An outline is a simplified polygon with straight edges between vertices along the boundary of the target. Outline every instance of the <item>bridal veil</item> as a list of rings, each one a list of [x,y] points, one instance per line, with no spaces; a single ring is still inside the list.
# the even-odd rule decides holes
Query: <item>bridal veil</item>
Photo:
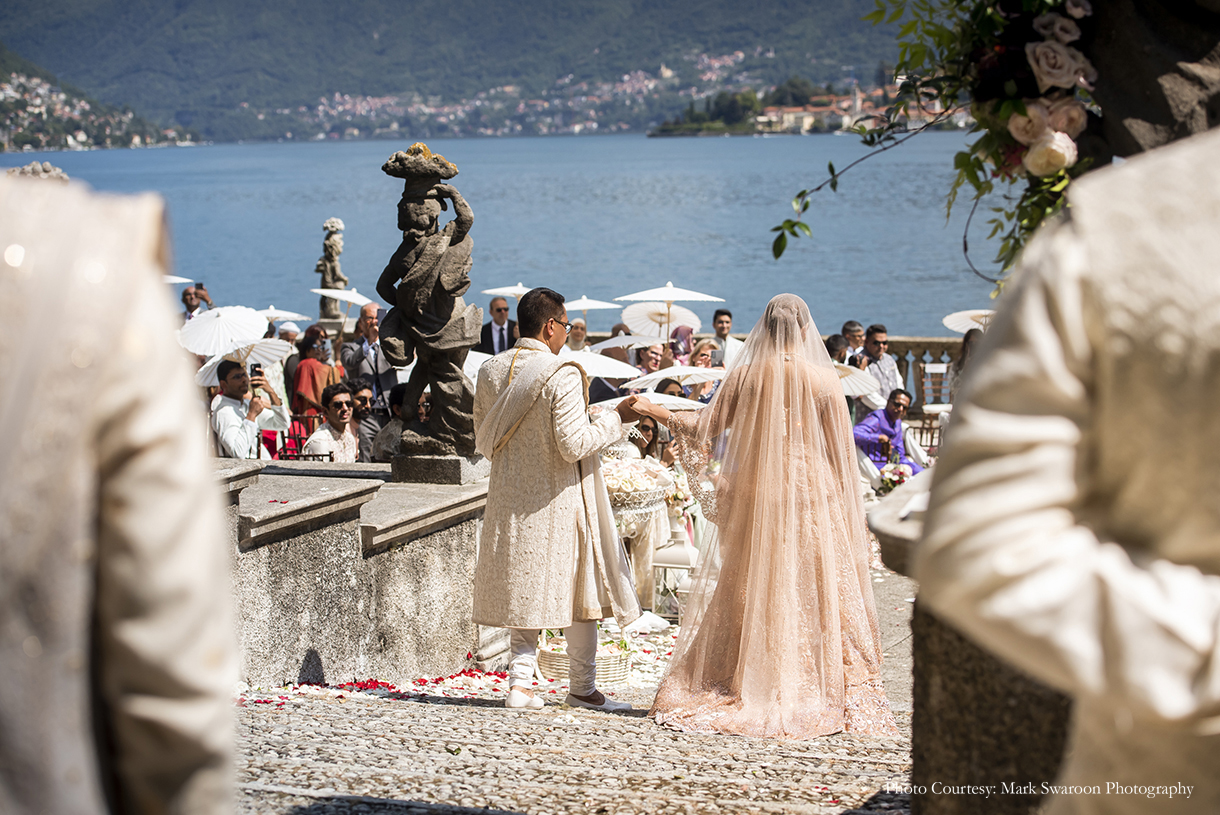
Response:
[[[879,628],[868,565],[869,549],[848,413],[838,377],[803,299],[786,293],[774,298],[738,353],[709,408],[697,413],[674,414],[670,425],[678,442],[678,454],[710,525],[670,668],[650,712],[659,722],[684,730],[782,738],[811,738],[843,730],[887,736],[897,732],[882,688]]]

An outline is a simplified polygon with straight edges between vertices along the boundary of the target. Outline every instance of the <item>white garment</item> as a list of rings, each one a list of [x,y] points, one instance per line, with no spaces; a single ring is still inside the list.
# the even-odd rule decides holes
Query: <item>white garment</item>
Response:
[[[1070,220],[1047,227],[1030,243],[963,383],[937,467],[924,536],[914,561],[921,602],[987,649],[1073,698],[1071,740],[1057,784],[1100,785],[1103,795],[1055,798],[1048,813],[1214,813],[1220,810],[1220,488],[1215,465],[1220,436],[1215,407],[1220,383],[1220,132],[1212,131],[1096,172],[1072,184]],[[1126,786],[1189,785],[1191,795],[1104,794],[1111,781]]]
[[[220,456],[241,459],[271,459],[270,454],[261,443],[261,430],[288,431],[290,424],[290,415],[285,405],[269,405],[252,421],[246,419],[250,404],[250,399],[240,400],[220,395],[212,401],[211,425],[218,442]]]
[[[904,386],[894,357],[888,353],[882,352],[879,358],[875,361],[870,358],[869,363],[865,371],[876,379],[880,385],[878,390],[857,398],[857,423],[862,420],[871,412],[885,407],[888,401],[889,393]],[[864,412],[859,409],[861,405],[867,408]]]
[[[590,696],[596,689],[596,666],[597,626],[596,622],[580,622],[571,624],[563,629],[569,658],[569,691],[578,696]],[[510,638],[510,659],[508,672],[511,686],[530,688],[534,681],[537,659],[537,645],[541,629],[528,629],[512,628]]]
[[[730,336],[723,339],[715,337],[723,352],[723,366],[727,368],[731,365],[737,354],[745,344],[742,341]]]
[[[308,438],[303,448],[303,453],[310,455],[318,455],[333,454],[333,461],[337,463],[355,463],[359,456],[359,440],[352,432],[349,425],[344,427],[342,431],[337,430],[328,422],[324,422]]]

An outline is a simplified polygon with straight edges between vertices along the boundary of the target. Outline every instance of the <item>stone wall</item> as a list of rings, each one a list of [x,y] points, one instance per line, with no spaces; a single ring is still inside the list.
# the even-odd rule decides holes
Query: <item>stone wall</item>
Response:
[[[471,620],[473,571],[487,482],[457,486],[387,484],[388,468],[339,474],[326,471],[330,464],[312,468],[261,467],[253,462],[222,462],[217,464],[223,484],[243,483],[232,491],[229,524],[243,681],[252,686],[273,686],[300,681],[335,683],[371,677],[406,686],[415,678],[451,674],[473,663],[466,656],[480,650],[480,631]]]

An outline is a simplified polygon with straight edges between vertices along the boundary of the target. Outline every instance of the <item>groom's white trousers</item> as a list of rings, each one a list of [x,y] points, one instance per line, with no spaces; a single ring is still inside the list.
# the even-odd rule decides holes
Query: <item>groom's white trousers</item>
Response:
[[[569,692],[577,696],[590,696],[596,690],[596,670],[595,663],[597,640],[597,622],[575,622],[564,629],[569,659]],[[530,688],[534,681],[537,653],[537,644],[541,629],[525,629],[511,628],[511,653],[509,668],[510,685]]]

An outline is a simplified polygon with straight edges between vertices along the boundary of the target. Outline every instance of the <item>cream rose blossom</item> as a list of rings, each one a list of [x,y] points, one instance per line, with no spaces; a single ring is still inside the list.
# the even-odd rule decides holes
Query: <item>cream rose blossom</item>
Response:
[[[1030,146],[1023,159],[1023,164],[1028,172],[1039,177],[1050,175],[1074,165],[1077,159],[1077,150],[1074,141],[1065,133],[1048,130],[1041,139]]]
[[[1079,27],[1074,21],[1056,13],[1047,13],[1035,18],[1033,24],[1035,31],[1049,40],[1053,40],[1065,45],[1075,41],[1080,38],[1081,34]]]
[[[1015,113],[1011,115],[1007,125],[1010,133],[1018,142],[1024,145],[1031,145],[1041,138],[1048,129],[1050,116],[1048,108],[1039,100],[1025,100],[1026,115]]]
[[[1052,87],[1069,88],[1075,87],[1081,78],[1086,66],[1092,71],[1092,67],[1079,51],[1055,41],[1028,43],[1025,48],[1028,61],[1032,68],[1040,91],[1044,92]]]
[[[1087,123],[1087,115],[1085,107],[1080,101],[1070,97],[1055,101],[1048,106],[1048,124],[1051,129],[1064,133],[1074,140],[1078,138],[1085,128]]]

